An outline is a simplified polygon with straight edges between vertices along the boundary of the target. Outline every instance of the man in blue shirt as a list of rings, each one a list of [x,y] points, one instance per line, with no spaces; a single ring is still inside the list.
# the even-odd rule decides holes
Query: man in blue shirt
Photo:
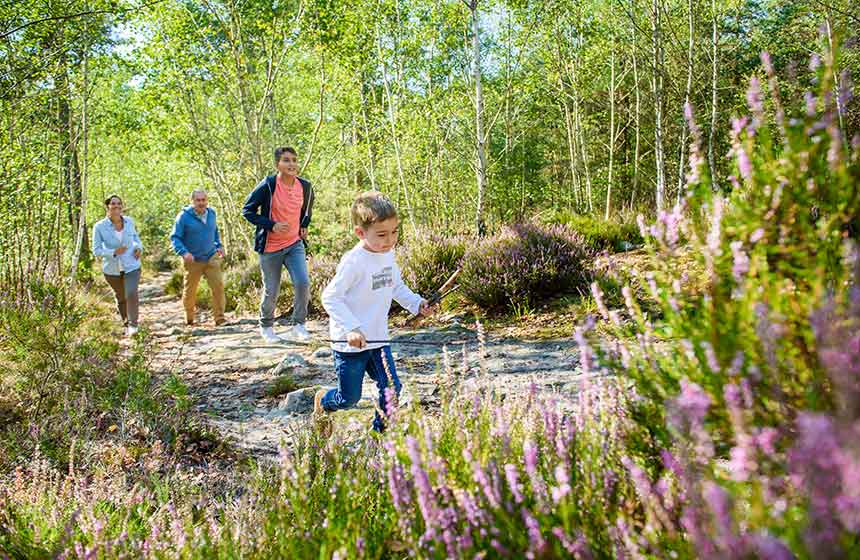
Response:
[[[208,207],[207,193],[202,190],[195,190],[192,194],[192,204],[184,208],[177,216],[171,236],[171,242],[176,253],[182,257],[185,270],[183,293],[183,304],[188,325],[194,325],[197,290],[201,277],[205,276],[212,293],[212,309],[215,326],[224,324],[225,297],[221,265],[225,255],[220,239],[214,210]]]

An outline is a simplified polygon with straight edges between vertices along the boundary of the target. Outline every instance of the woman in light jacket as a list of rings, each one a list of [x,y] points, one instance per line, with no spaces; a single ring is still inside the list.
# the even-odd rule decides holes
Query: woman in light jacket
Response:
[[[123,203],[119,196],[113,195],[105,200],[107,217],[94,224],[92,253],[103,258],[103,272],[106,280],[114,292],[118,310],[124,324],[126,334],[132,337],[138,330],[139,301],[138,288],[141,271],[141,263],[140,258],[143,247],[131,218],[122,215]]]

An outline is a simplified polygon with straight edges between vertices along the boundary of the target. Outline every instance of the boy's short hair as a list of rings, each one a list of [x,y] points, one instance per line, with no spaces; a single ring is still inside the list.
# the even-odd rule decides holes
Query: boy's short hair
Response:
[[[274,150],[274,157],[276,165],[280,160],[283,153],[290,153],[296,157],[297,157],[297,151],[292,147],[286,146],[288,147],[279,147]]]
[[[361,193],[355,199],[352,205],[351,214],[353,225],[365,229],[374,224],[398,216],[397,209],[391,200],[381,192],[372,190]]]

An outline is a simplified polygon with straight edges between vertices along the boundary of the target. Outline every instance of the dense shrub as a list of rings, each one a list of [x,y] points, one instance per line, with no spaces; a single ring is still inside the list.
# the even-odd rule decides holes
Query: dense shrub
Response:
[[[403,280],[412,290],[425,296],[433,294],[450,276],[460,265],[469,240],[461,236],[448,236],[432,233],[410,239],[402,246],[398,248],[397,254],[402,271]]]
[[[630,250],[642,244],[643,240],[636,222],[607,220],[589,215],[574,214],[567,212],[557,212],[549,215],[545,220],[551,223],[563,224],[580,235],[587,246],[598,252],[602,251],[617,252]]]
[[[137,435],[140,429],[171,444],[184,419],[174,415],[170,400],[173,391],[165,391],[153,382],[145,357],[148,353],[141,338],[137,339],[123,356],[118,355],[119,346],[115,337],[119,329],[94,303],[74,294],[68,286],[33,282],[29,287],[27,300],[0,298],[0,406],[7,421],[0,422],[0,467],[5,466],[4,447],[10,449],[9,458],[23,459],[39,452],[56,465],[65,465],[75,441],[91,441],[105,435],[110,426],[120,427],[120,435]]]
[[[815,112],[816,100],[811,93],[808,110],[784,119],[773,129],[767,126],[758,82],[754,79],[748,95],[753,115],[735,120],[732,143],[739,176],[729,178],[736,185],[730,197],[713,194],[697,146],[693,146],[690,193],[675,210],[662,213],[653,227],[642,226],[656,265],[648,279],[649,290],[662,309],[663,322],[654,325],[645,317],[632,297],[627,301],[628,314],[651,340],[669,336],[677,358],[669,363],[648,354],[664,354],[666,349],[640,345],[620,368],[639,381],[642,392],[661,400],[675,394],[683,377],[703,387],[717,403],[722,400],[724,384],[740,377],[748,378],[762,397],[754,405],[757,421],[777,426],[802,408],[832,410],[835,396],[816,351],[810,317],[822,304],[822,294],[833,294],[841,301],[847,301],[857,245],[845,234],[860,205],[860,146],[856,142],[852,152],[845,152],[832,97],[823,96],[825,115]],[[703,299],[689,299],[681,297],[691,282],[702,282]],[[681,251],[679,237],[688,238],[688,246]],[[701,270],[701,275],[690,276],[690,270]],[[693,257],[693,266],[681,263]],[[822,73],[822,84],[831,79]]]
[[[593,251],[585,246],[580,236],[565,226],[542,226],[530,223],[526,223],[504,228],[498,235],[484,239],[468,248],[464,256],[460,282],[464,296],[474,303],[486,309],[495,310],[513,309],[522,306],[532,306],[548,297],[568,292],[583,293],[589,288],[588,260],[593,256]]]

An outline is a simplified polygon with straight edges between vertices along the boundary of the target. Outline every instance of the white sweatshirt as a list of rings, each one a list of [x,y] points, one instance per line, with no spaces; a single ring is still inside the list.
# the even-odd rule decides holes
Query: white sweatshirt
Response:
[[[367,340],[389,340],[388,313],[393,299],[413,314],[418,313],[423,298],[411,290],[403,283],[400,270],[396,263],[393,249],[385,253],[375,253],[367,250],[359,243],[342,257],[335,275],[323,291],[322,303],[330,319],[330,338],[334,340],[345,340],[348,332],[359,328]],[[362,350],[344,343],[331,343],[334,350],[342,352],[357,352]],[[368,343],[365,349],[381,348],[385,343]]]

